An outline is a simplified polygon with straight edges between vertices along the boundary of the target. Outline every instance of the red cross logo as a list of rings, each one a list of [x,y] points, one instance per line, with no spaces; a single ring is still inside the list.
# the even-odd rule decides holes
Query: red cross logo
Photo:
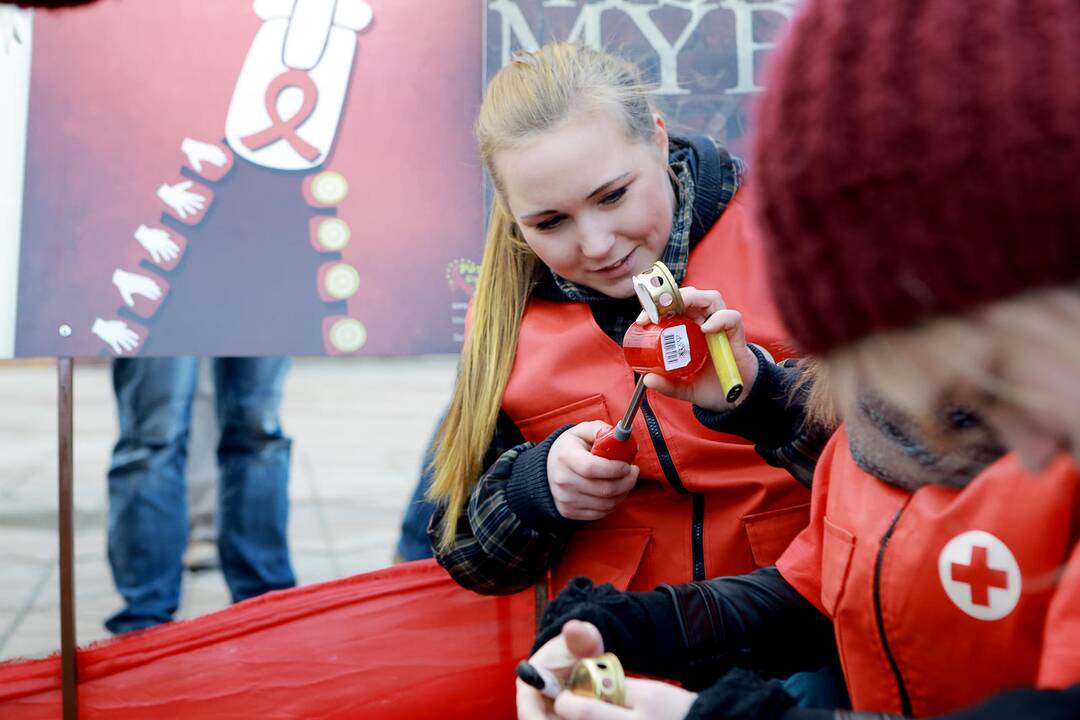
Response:
[[[1004,589],[1008,589],[1008,576],[1005,571],[994,569],[989,566],[987,558],[988,548],[984,546],[973,546],[970,565],[963,565],[959,563],[951,563],[952,579],[957,582],[968,584],[971,589],[971,602],[976,605],[989,607],[989,588],[994,587]]]
[[[945,544],[938,557],[938,572],[945,593],[955,606],[969,616],[986,621],[1000,620],[1010,614],[1019,602],[1022,580],[1019,566],[1012,552],[1000,539],[986,531],[972,530],[955,536]]]

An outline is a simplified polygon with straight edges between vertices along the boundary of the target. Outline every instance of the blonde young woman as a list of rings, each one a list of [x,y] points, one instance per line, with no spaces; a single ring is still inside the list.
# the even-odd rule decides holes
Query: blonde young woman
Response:
[[[752,588],[745,577],[722,578],[645,593],[619,593],[578,583],[554,602],[534,662],[559,671],[571,657],[614,648],[632,668],[687,680],[700,694],[657,682],[629,680],[630,709],[614,708],[564,694],[553,707],[564,718],[748,718],[802,720],[839,717],[1080,718],[1080,173],[1080,6],[1053,0],[989,0],[981,3],[808,0],[776,59],[757,124],[756,181],[777,305],[800,346],[820,357],[814,407],[838,411],[845,421],[817,461],[811,524],[784,553],[770,582]],[[855,712],[799,709],[779,685],[739,668],[790,671],[837,647]],[[691,298],[707,329],[738,324],[717,294],[700,293]],[[677,388],[652,381],[653,387],[709,406],[717,403],[708,385]],[[527,688],[518,688],[521,717],[543,717],[549,708]]]
[[[461,585],[483,593],[510,593],[544,581],[556,593],[573,575],[584,575],[625,588],[651,588],[659,582],[692,580],[769,565],[807,521],[808,491],[786,472],[766,464],[748,441],[698,424],[688,406],[649,391],[633,427],[641,451],[632,465],[591,455],[595,433],[617,420],[628,404],[635,380],[619,349],[623,333],[639,312],[630,278],[662,258],[681,283],[723,287],[729,298],[753,312],[748,334],[757,344],[777,350],[783,336],[766,294],[757,239],[748,231],[740,163],[707,138],[670,137],[633,65],[611,55],[573,44],[554,44],[517,57],[491,80],[475,127],[481,154],[496,191],[483,261],[452,404],[438,437],[432,496],[440,505],[428,530],[439,561]],[[771,461],[800,472],[801,450],[785,447],[786,438],[768,437],[758,447]],[[757,356],[749,354],[743,373],[757,373]]]

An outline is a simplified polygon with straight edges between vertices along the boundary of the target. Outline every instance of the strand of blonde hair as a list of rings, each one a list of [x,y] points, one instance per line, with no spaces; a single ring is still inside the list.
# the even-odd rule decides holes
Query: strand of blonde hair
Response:
[[[535,282],[541,264],[534,254],[513,238],[513,221],[498,201],[492,207],[486,244],[466,338],[449,409],[436,437],[436,452],[433,460],[434,474],[427,498],[445,504],[445,518],[439,544],[445,548],[451,544],[470,489],[482,470],[481,464],[495,430],[503,394],[513,364],[520,322],[528,296]]]

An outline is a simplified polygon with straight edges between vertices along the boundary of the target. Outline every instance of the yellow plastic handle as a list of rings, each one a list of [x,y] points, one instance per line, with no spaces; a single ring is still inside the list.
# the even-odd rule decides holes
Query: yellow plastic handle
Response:
[[[733,403],[738,399],[743,390],[743,382],[734,357],[727,335],[723,332],[705,335],[712,362],[728,402]]]

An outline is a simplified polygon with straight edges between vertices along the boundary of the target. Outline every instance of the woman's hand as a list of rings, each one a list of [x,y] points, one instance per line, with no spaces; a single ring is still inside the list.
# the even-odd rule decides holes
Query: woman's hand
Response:
[[[690,286],[679,289],[685,306],[684,315],[697,322],[705,334],[723,332],[727,334],[743,382],[744,388],[740,397],[734,404],[728,402],[711,362],[706,363],[706,367],[688,382],[676,382],[653,373],[646,375],[645,384],[648,388],[672,397],[688,401],[703,408],[718,411],[730,410],[749,394],[758,373],[758,359],[747,345],[741,312],[727,308],[720,293],[714,290],[699,290]],[[650,323],[647,316],[643,311],[635,321],[642,326]]]
[[[558,512],[566,519],[592,521],[606,516],[624,499],[636,484],[639,468],[624,462],[606,459],[592,454],[591,448],[597,434],[610,426],[599,420],[579,424],[563,432],[550,447],[547,460],[548,483]]]
[[[562,692],[554,703],[555,716],[564,720],[683,720],[697,698],[696,694],[675,686],[658,681],[629,678],[625,680],[625,697],[626,707],[620,707],[567,692]]]
[[[561,633],[543,645],[528,661],[535,666],[550,670],[562,683],[567,681],[571,669],[579,658],[596,657],[604,652],[603,640],[597,628],[589,622],[571,620],[564,625]],[[557,717],[553,711],[553,701],[542,695],[540,691],[517,679],[516,683],[517,693],[517,711],[519,720],[553,720]]]

